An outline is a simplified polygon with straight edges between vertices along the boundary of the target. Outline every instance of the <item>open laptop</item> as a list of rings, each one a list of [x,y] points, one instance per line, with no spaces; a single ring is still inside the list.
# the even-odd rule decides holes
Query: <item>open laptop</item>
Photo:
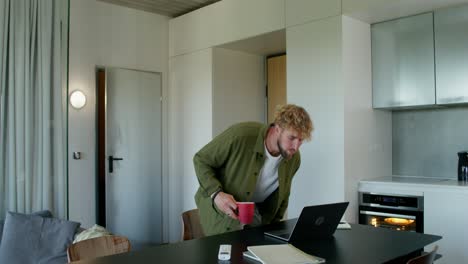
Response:
[[[308,240],[315,238],[320,238],[331,237],[334,233],[349,203],[350,202],[343,202],[341,203],[326,204],[320,205],[304,207],[297,221],[294,223],[286,225],[283,229],[268,231],[264,234],[290,243]]]

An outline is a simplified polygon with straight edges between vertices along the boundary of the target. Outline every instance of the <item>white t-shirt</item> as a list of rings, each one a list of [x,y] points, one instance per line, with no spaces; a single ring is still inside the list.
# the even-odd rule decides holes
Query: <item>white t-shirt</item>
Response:
[[[252,202],[262,202],[272,193],[277,189],[279,185],[278,180],[278,168],[282,158],[281,154],[276,157],[272,156],[267,149],[265,143],[264,145],[266,157],[264,164],[260,171],[257,181],[256,188],[252,198]]]

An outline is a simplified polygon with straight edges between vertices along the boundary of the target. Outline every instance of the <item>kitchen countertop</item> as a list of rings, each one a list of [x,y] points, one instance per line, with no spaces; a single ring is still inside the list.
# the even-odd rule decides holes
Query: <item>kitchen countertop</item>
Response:
[[[360,192],[393,192],[401,190],[403,193],[421,195],[427,189],[435,190],[439,189],[444,190],[448,190],[450,189],[462,191],[468,191],[468,182],[459,181],[455,179],[421,177],[401,176],[397,176],[388,176],[376,178],[361,180],[358,188]],[[417,193],[410,193],[415,192]]]

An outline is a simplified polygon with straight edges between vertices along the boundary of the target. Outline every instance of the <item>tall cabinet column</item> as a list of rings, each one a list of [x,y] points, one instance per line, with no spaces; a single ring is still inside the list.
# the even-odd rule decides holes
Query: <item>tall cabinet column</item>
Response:
[[[287,71],[288,103],[294,103],[303,106],[310,114],[315,126],[311,142],[304,144],[301,148],[302,166],[294,178],[287,217],[297,217],[304,206],[316,204],[336,202],[345,200],[351,202],[346,214],[347,221],[357,222],[357,186],[359,179],[370,178],[391,173],[391,114],[372,109],[370,50],[370,26],[354,19],[340,15],[287,28]]]

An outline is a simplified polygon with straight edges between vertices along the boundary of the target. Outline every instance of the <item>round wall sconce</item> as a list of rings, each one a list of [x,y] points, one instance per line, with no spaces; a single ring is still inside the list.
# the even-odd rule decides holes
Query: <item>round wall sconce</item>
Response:
[[[70,95],[70,103],[74,109],[79,109],[83,108],[86,103],[86,98],[85,94],[82,91],[78,90],[74,90]]]

